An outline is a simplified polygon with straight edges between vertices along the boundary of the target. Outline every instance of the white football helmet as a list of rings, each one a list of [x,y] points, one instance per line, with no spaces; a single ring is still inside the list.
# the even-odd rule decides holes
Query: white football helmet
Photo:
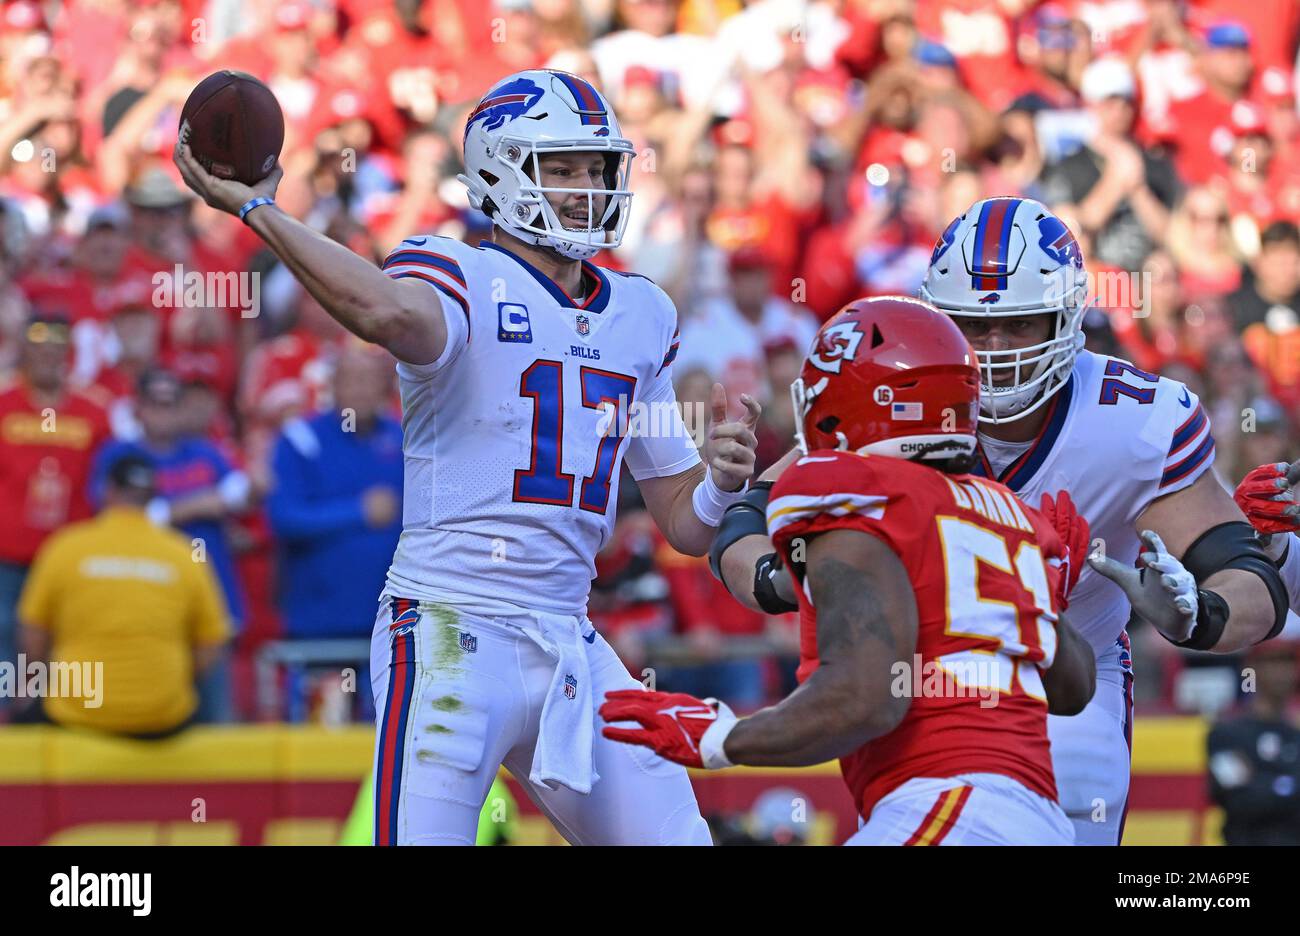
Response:
[[[619,246],[628,221],[631,192],[628,187],[631,161],[636,155],[632,142],[623,136],[616,118],[606,99],[581,77],[555,70],[527,70],[508,76],[490,89],[467,119],[464,142],[465,173],[457,177],[468,189],[470,203],[491,217],[496,226],[527,242],[549,247],[568,259],[588,259],[600,250]],[[596,151],[607,153],[603,189],[546,187],[538,184],[541,177],[539,156],[546,153]],[[589,228],[566,228],[545,196],[549,193],[576,193],[587,195]]]
[[[1055,314],[1055,329],[1047,341],[1021,349],[977,352],[982,378],[980,422],[1003,423],[1021,419],[1044,405],[1067,381],[1084,339],[1081,324],[1087,307],[1089,292],[1081,249],[1067,226],[1038,201],[1016,197],[996,197],[979,201],[947,227],[936,243],[919,297],[961,322],[961,318],[1022,317],[1027,314]],[[995,376],[1009,372],[1012,376],[1010,385],[997,386]]]

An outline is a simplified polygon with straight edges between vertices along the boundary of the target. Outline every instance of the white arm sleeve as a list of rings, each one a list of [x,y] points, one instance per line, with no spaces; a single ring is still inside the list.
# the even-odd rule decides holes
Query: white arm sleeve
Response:
[[[625,461],[634,480],[669,476],[688,470],[701,462],[699,451],[680,413],[670,375],[672,368],[665,366],[652,383],[646,397],[632,403],[632,411],[628,415],[627,432],[630,437],[625,455]]]

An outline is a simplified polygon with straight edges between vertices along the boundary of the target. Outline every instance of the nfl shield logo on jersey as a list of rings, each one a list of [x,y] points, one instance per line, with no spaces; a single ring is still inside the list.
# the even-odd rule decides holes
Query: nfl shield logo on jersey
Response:
[[[577,689],[577,679],[571,674],[566,674],[564,680],[564,693],[566,697],[571,700],[576,699]]]
[[[474,654],[477,650],[477,639],[475,635],[467,632],[459,632],[459,646],[465,652]]]
[[[580,314],[576,316],[576,329],[578,334],[582,336],[588,335],[590,331],[590,321],[586,315]]]

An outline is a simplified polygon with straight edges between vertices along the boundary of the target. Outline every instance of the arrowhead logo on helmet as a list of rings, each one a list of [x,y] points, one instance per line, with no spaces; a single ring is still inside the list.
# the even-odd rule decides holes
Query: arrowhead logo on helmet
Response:
[[[839,374],[845,360],[853,361],[864,335],[852,321],[826,327],[820,332],[812,350],[808,357],[808,362],[819,369],[831,373]]]

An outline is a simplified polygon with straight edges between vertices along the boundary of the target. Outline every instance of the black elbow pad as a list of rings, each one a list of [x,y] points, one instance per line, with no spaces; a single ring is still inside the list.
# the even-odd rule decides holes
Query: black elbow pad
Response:
[[[1277,568],[1259,544],[1251,526],[1243,521],[1231,521],[1212,527],[1195,540],[1182,557],[1182,563],[1201,585],[1220,570],[1239,569],[1253,573],[1262,579],[1268,590],[1274,607],[1275,623],[1263,640],[1271,639],[1281,631],[1287,618],[1289,596]]]
[[[709,562],[712,573],[719,581],[723,581],[720,565],[722,557],[726,550],[738,540],[749,535],[767,535],[766,510],[773,481],[759,481],[752,484],[744,496],[727,508],[712,542],[709,554]]]
[[[775,577],[782,573],[782,567],[778,553],[772,552],[760,557],[756,563],[753,589],[755,600],[764,611],[770,614],[784,614],[800,610],[798,604],[787,602],[776,592]]]

